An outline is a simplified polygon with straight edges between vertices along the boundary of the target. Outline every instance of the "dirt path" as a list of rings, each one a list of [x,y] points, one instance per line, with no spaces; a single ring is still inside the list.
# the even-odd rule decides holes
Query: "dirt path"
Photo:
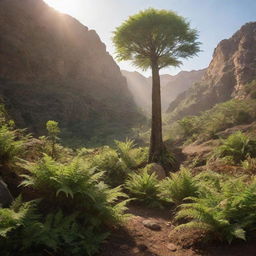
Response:
[[[114,230],[110,238],[102,247],[102,252],[97,256],[245,256],[256,256],[256,239],[246,242],[241,242],[230,245],[212,244],[206,244],[200,248],[194,246],[195,241],[202,237],[202,234],[196,231],[187,232],[172,232],[170,239],[168,235],[173,230],[173,226],[170,221],[171,215],[169,211],[161,210],[146,209],[138,206],[134,206],[130,208],[130,213],[133,215],[130,219],[124,226]],[[150,229],[144,226],[145,222],[150,220],[153,223],[158,224],[161,229],[156,231]]]

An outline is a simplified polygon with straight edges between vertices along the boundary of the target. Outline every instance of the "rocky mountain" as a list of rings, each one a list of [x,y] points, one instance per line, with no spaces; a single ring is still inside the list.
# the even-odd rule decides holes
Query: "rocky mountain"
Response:
[[[246,97],[246,85],[256,78],[256,22],[252,22],[246,24],[229,39],[226,39],[220,42],[214,51],[213,58],[206,72],[201,81],[194,86],[189,90],[180,95],[176,100],[172,102],[168,109],[171,117],[170,120],[176,120],[185,116],[197,114],[201,111],[209,109],[216,104],[222,102],[226,101],[232,98],[241,98]]]
[[[112,128],[117,132],[124,133],[123,127],[130,128],[141,116],[138,112],[127,86],[126,80],[122,75],[118,66],[106,50],[106,48],[95,31],[89,29],[70,16],[58,12],[48,6],[41,0],[0,0],[0,96],[11,116],[20,127],[28,127],[36,134],[42,134],[46,121],[52,119],[58,121],[68,135],[79,135],[85,139],[95,136],[97,128],[104,129],[100,134],[112,133]]]
[[[199,70],[197,71],[182,71],[174,76],[166,74],[160,76],[161,81],[162,101],[162,105],[163,111],[166,111],[170,103],[181,93],[185,91],[192,86],[195,82],[200,81],[206,70]],[[129,72],[123,70],[122,73],[127,79],[128,87],[132,93],[135,101],[138,107],[144,110],[145,112],[150,113],[151,109],[151,99],[152,77],[145,77],[137,72]]]

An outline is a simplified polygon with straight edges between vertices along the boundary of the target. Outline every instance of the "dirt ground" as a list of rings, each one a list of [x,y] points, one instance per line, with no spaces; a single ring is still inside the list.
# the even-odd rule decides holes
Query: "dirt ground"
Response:
[[[207,243],[201,241],[204,236],[202,233],[196,230],[190,231],[173,231],[174,225],[170,222],[171,218],[171,211],[163,210],[146,209],[140,206],[133,206],[129,208],[132,216],[122,227],[116,229],[102,247],[101,252],[98,256],[256,256],[256,236],[245,242],[236,242],[231,245],[216,243]],[[142,225],[144,220],[151,220],[161,226],[161,230],[157,231],[154,231]]]

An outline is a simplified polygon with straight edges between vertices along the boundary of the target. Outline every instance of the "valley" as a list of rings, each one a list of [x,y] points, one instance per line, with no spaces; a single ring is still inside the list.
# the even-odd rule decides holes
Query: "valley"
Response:
[[[182,70],[184,60],[192,61],[201,50],[200,33],[184,18],[172,10],[148,8],[128,17],[113,33],[112,42],[116,50],[116,56],[111,55],[97,32],[71,16],[57,11],[42,0],[1,0],[0,5],[0,245],[1,256],[226,256],[255,256],[256,197],[256,22],[252,21],[242,25],[230,38],[224,39],[217,44],[208,67],[189,71]],[[119,68],[121,60],[131,61],[135,67],[134,72]],[[177,75],[160,72],[163,67],[181,68]],[[146,76],[144,70],[152,70],[152,76]]]

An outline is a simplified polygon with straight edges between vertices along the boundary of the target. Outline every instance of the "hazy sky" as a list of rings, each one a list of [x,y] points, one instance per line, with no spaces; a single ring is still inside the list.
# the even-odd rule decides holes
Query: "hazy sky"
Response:
[[[182,70],[202,69],[208,66],[214,49],[220,40],[228,38],[245,23],[251,21],[256,21],[256,0],[44,0],[57,9],[72,15],[85,25],[91,29],[95,29],[103,41],[107,46],[107,50],[114,56],[115,50],[111,42],[112,32],[118,26],[129,16],[134,14],[141,10],[151,7],[162,9],[170,9],[185,17],[191,22],[191,26],[199,31],[199,41],[202,42],[201,48],[202,52],[199,53],[197,57],[185,61],[183,66],[180,69],[168,68],[161,73],[167,73],[174,74]],[[122,62],[118,65],[123,69],[134,71],[136,68],[132,66],[129,62]],[[151,72],[145,72],[146,76]]]

